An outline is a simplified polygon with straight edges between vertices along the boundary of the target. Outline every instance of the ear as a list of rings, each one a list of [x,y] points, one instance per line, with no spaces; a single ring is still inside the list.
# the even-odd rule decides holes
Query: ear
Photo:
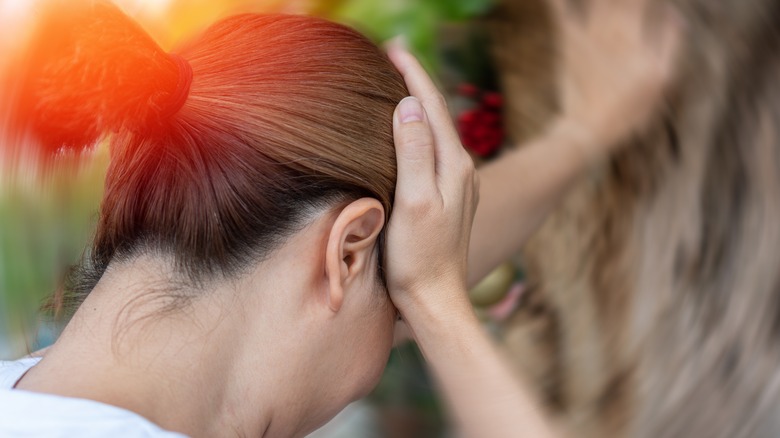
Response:
[[[378,200],[371,198],[362,198],[349,204],[340,212],[331,229],[326,247],[325,266],[328,283],[328,303],[332,311],[338,312],[342,305],[346,289],[357,280],[363,278],[365,274],[375,275],[367,270],[373,270],[372,264],[375,245],[379,235],[384,225],[384,208]]]

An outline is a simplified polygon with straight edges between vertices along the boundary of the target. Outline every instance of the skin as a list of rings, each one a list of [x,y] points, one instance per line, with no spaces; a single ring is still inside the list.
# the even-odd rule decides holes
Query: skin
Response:
[[[477,172],[459,141],[441,95],[415,59],[399,46],[391,47],[388,54],[404,77],[412,96],[401,102],[394,116],[398,174],[394,213],[389,223],[385,265],[390,299],[377,283],[377,238],[384,224],[384,212],[378,200],[361,199],[314,214],[309,225],[237,280],[215,280],[196,289],[177,282],[171,261],[161,256],[145,255],[111,266],[45,357],[16,385],[19,389],[91,399],[134,411],[164,428],[194,436],[302,436],[324,423],[351,401],[363,396],[377,384],[391,347],[396,308],[421,348],[464,436],[553,436],[557,434],[535,401],[513,375],[477,321],[466,295],[466,288],[516,251],[584,171],[612,151],[628,133],[641,128],[659,107],[665,85],[671,77],[680,34],[679,21],[667,10],[650,33],[644,16],[650,0],[592,0],[586,20],[569,10],[562,0],[551,0],[562,35],[562,111],[545,136]],[[172,285],[177,295],[195,297],[166,312]]]
[[[20,389],[95,400],[134,411],[166,429],[194,436],[302,436],[323,424],[350,402],[367,394],[378,382],[391,349],[395,310],[377,280],[377,237],[384,224],[383,206],[375,199],[362,199],[321,213],[252,272],[232,282],[216,282],[199,290],[184,287],[179,292],[197,297],[180,309],[162,313],[169,291],[155,292],[161,285],[170,286],[174,277],[169,260],[145,255],[109,269],[44,358],[16,386]]]
[[[567,6],[566,0],[549,0],[558,24],[561,42],[560,113],[549,125],[546,134],[480,169],[481,182],[480,205],[475,218],[469,257],[469,284],[473,285],[500,264],[517,252],[580,177],[625,143],[625,139],[648,124],[663,106],[664,91],[674,75],[684,24],[676,10],[665,4],[653,10],[653,2],[646,0],[592,0],[586,19]],[[414,64],[400,55],[393,58],[411,75],[422,75],[420,71],[406,66]],[[657,12],[659,19],[649,22],[649,11]],[[443,125],[433,129],[448,129]]]
[[[405,79],[413,98],[403,101],[396,114],[395,130],[399,178],[396,197],[396,210],[390,223],[387,266],[390,295],[434,374],[464,436],[514,437],[519,436],[545,437],[558,435],[522,383],[517,381],[477,321],[465,290],[521,248],[524,242],[589,167],[602,160],[633,131],[641,128],[653,117],[662,102],[663,92],[672,75],[680,40],[681,23],[673,9],[664,9],[653,29],[647,26],[648,0],[592,0],[586,19],[569,8],[563,0],[552,0],[552,6],[560,28],[562,46],[561,113],[544,136],[482,168],[478,175],[463,151],[441,95],[415,59],[397,44],[390,47],[388,54]],[[405,117],[416,104],[417,117]]]

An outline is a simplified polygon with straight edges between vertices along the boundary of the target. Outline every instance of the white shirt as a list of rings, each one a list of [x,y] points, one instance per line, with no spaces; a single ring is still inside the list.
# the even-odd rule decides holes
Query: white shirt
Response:
[[[95,401],[12,389],[16,383],[28,370],[39,362],[41,358],[28,358],[10,362],[0,361],[0,437],[69,437],[129,437],[182,438],[181,434],[165,431],[146,419],[130,411]]]

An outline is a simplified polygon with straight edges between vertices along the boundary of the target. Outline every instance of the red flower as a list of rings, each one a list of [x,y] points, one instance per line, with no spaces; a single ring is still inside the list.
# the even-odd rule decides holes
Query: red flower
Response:
[[[479,90],[475,85],[468,83],[461,83],[458,87],[458,94],[467,97],[476,97]]]
[[[473,123],[478,120],[479,112],[475,109],[462,112],[458,118],[458,122],[464,124],[469,124]]]
[[[493,92],[485,93],[482,100],[484,104],[488,107],[497,109],[501,107],[503,103],[503,98],[499,93]]]
[[[483,157],[489,157],[499,150],[504,138],[504,134],[500,110],[503,103],[502,96],[496,92],[487,92],[482,94],[478,107],[463,111],[457,118],[458,130],[464,147],[476,154]],[[458,93],[464,96],[475,98],[480,94],[480,90],[472,84],[463,83],[458,86]]]

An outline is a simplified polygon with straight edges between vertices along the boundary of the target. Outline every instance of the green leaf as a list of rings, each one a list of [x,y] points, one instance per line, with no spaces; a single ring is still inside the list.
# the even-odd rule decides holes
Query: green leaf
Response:
[[[466,20],[486,13],[495,5],[496,1],[492,0],[427,0],[425,1],[435,3],[439,9],[442,16],[445,20],[459,21]]]

